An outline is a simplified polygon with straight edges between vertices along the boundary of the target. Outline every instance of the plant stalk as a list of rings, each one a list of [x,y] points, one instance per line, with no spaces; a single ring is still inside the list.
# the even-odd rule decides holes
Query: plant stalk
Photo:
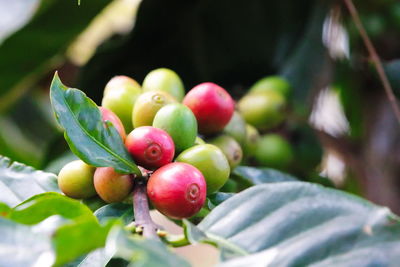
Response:
[[[145,238],[151,239],[160,240],[159,236],[157,235],[157,231],[160,227],[154,223],[150,215],[149,207],[146,189],[146,186],[148,175],[143,175],[142,179],[138,177],[134,178],[133,201],[133,205],[135,221],[136,227],[142,229],[142,233]]]
[[[399,123],[400,123],[400,109],[396,98],[394,94],[391,86],[385,72],[381,61],[363,25],[358,14],[358,12],[354,5],[352,0],[344,0],[344,4],[345,3],[361,36],[371,58],[376,68],[379,77],[383,85],[385,92],[392,107],[394,113]]]

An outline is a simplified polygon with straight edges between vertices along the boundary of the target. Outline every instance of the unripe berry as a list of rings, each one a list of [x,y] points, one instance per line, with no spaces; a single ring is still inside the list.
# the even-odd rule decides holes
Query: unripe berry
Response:
[[[250,93],[244,96],[238,103],[239,110],[246,122],[252,125],[258,129],[269,129],[277,126],[282,123],[285,117],[284,109],[286,108],[286,101],[283,95],[271,90],[272,91],[258,92]]]
[[[156,209],[166,216],[177,219],[181,219],[190,217],[196,214],[200,210],[204,203],[206,198],[206,182],[201,172],[190,164],[175,162],[164,166],[153,173],[148,182],[147,187],[147,193],[150,200]]]
[[[120,75],[122,76],[114,76],[107,84],[104,91],[104,95],[102,101],[102,106],[112,111],[119,117],[123,124],[126,131],[130,132],[133,128],[132,123],[132,111],[137,98],[141,93],[141,89],[139,84],[134,80],[129,77]]]
[[[183,84],[179,76],[173,71],[169,69],[165,68],[160,68],[154,70],[147,74],[143,82],[142,86],[144,92],[151,91],[163,91],[168,93],[172,96],[178,101],[180,101],[183,99],[185,92]]]
[[[89,198],[96,195],[96,193],[93,182],[93,176],[95,171],[95,167],[90,166],[80,160],[75,160],[65,165],[61,170],[58,176],[58,183],[59,187],[64,194],[72,198],[80,199]]]
[[[290,96],[291,88],[289,82],[285,79],[279,76],[268,76],[257,81],[249,90],[249,92],[253,93],[254,92],[259,92],[274,91],[279,93],[286,97]]]
[[[100,167],[96,169],[94,176],[94,185],[97,193],[104,201],[109,203],[120,202],[126,199],[131,192],[133,188],[133,180],[131,176],[127,174],[122,174],[118,173],[111,167]]]
[[[106,108],[102,107],[99,107],[100,110],[102,115],[102,120],[105,121],[110,121],[119,133],[123,141],[126,137],[126,133],[123,125],[121,121],[116,114]]]
[[[168,104],[176,102],[176,101],[172,96],[165,92],[161,91],[150,91],[144,93],[140,95],[135,103],[132,114],[132,121],[134,128],[142,126],[151,126],[154,118],[157,112],[164,106]]]
[[[137,164],[147,169],[153,169],[158,168],[169,163],[173,160],[174,154],[175,153],[174,144],[172,138],[164,130],[149,126],[144,126],[135,129],[127,136],[125,144],[129,152]]]
[[[246,123],[242,116],[241,116],[239,112],[235,111],[231,119],[224,129],[223,130],[224,133],[234,138],[239,144],[243,144],[245,142],[246,138],[246,131],[247,131],[246,127]]]
[[[165,106],[158,111],[154,119],[153,124],[154,127],[159,128],[165,131],[170,135],[173,140],[175,145],[176,154],[194,145],[195,140],[197,135],[197,122],[195,117],[190,109],[184,105],[178,103],[174,103]]]
[[[213,83],[207,82],[208,83],[203,83],[196,86],[188,92],[183,101],[183,104],[187,106],[191,109],[197,120],[200,134],[212,134],[220,131],[229,123],[234,111],[234,101],[231,97],[228,92],[221,87]]]
[[[227,135],[221,135],[209,141],[209,143],[219,147],[226,157],[229,163],[231,169],[233,169],[241,163],[243,155],[243,152],[241,147],[237,141],[232,137]]]
[[[246,139],[244,143],[243,150],[244,153],[246,157],[251,157],[254,155],[257,148],[257,143],[260,138],[260,135],[257,129],[253,126],[249,124],[246,124]]]
[[[219,148],[214,145],[208,144],[201,145],[197,145],[185,150],[176,158],[176,161],[181,162],[187,163],[195,167],[200,170],[206,180],[207,186],[207,195],[215,192],[223,186],[228,179],[230,174],[230,168],[229,163],[226,157],[223,152]]]
[[[285,139],[279,135],[275,134],[269,134],[263,136],[259,139],[255,153],[255,158],[258,163],[264,166],[274,168],[280,169],[284,169],[288,167],[293,159],[294,155],[292,148],[289,142]]]

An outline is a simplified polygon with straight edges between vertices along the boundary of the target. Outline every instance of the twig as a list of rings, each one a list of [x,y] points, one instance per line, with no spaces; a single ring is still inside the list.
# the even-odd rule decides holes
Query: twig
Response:
[[[135,219],[136,229],[142,229],[143,236],[147,238],[152,239],[160,240],[159,236],[157,235],[157,231],[160,227],[153,222],[150,215],[148,201],[147,197],[146,186],[148,176],[146,173],[143,177],[139,178],[138,177],[134,178],[133,203],[134,215]]]
[[[374,63],[380,79],[382,83],[389,101],[391,105],[395,115],[400,124],[400,109],[395,96],[393,92],[392,88],[385,73],[382,63],[372,43],[367,34],[365,29],[362,24],[358,12],[353,3],[352,0],[344,0],[345,3],[361,36],[373,62]]]

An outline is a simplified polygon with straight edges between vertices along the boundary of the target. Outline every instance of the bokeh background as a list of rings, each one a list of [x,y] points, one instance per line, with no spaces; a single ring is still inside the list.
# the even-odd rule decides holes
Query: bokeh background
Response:
[[[114,75],[128,75],[141,83],[148,72],[159,67],[171,68],[180,75],[187,91],[198,83],[212,81],[224,87],[237,99],[243,96],[252,84],[267,75],[281,75],[291,83],[293,91],[290,101],[290,112],[284,125],[274,130],[287,138],[295,150],[295,161],[287,171],[305,180],[339,188],[367,198],[376,203],[390,207],[395,213],[400,214],[400,128],[359,33],[342,1],[296,0],[267,1],[263,0],[194,0],[190,1],[178,0],[165,1],[159,0],[83,0],[79,1],[69,0],[0,0],[0,154],[34,167],[57,173],[61,166],[73,158],[53,117],[49,100],[49,85],[56,69],[65,84],[82,90],[100,105],[104,86]],[[368,34],[382,59],[386,73],[397,97],[400,93],[400,2],[393,0],[354,1]]]

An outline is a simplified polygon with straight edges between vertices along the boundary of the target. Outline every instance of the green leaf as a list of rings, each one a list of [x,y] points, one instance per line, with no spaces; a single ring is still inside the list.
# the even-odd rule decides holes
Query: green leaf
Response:
[[[380,266],[387,266],[400,260],[400,220],[386,208],[374,205],[369,202],[355,196],[336,190],[323,187],[319,185],[301,182],[282,182],[254,186],[230,198],[215,208],[197,227],[186,222],[189,235],[192,240],[217,244],[221,249],[221,257],[225,262],[223,266],[250,266],[304,266],[313,265],[330,266],[334,265],[347,266],[368,266],[376,264]]]
[[[91,252],[86,255],[79,258],[72,262],[66,263],[68,264],[63,265],[63,267],[91,267],[95,266],[98,267],[107,266],[107,265],[112,259],[112,255],[106,255],[105,250],[104,248],[100,248]]]
[[[245,182],[251,185],[255,185],[267,183],[272,183],[288,181],[297,181],[297,179],[289,174],[273,169],[269,168],[258,168],[242,166],[238,166],[240,167],[235,168],[233,172],[233,176],[243,182]]]
[[[76,200],[71,199],[58,193],[45,193],[34,196],[25,201],[8,212],[7,218],[22,224],[35,225],[33,229],[39,230],[49,236],[53,244],[56,255],[56,264],[63,264],[71,261],[93,250],[104,246],[107,235],[111,227],[115,224],[115,220],[109,221],[103,225],[100,225],[97,219],[88,207]]]
[[[36,228],[22,225],[0,217],[0,262],[0,266],[51,266],[54,262],[55,257],[50,239],[50,237],[40,231],[36,231]]]
[[[63,62],[63,55],[71,42],[86,28],[91,21],[110,1],[106,0],[87,1],[79,7],[74,1],[42,0],[37,11],[29,23],[9,37],[0,45],[0,88],[0,110],[4,109],[13,103],[44,74],[56,66]],[[29,49],[26,48],[29,43]],[[25,3],[22,5],[29,5]]]
[[[3,202],[10,206],[14,206],[23,201],[33,196],[34,195],[46,192],[59,192],[57,181],[57,177],[53,174],[35,170],[33,168],[17,162],[13,162],[8,158],[0,156],[0,202]]]
[[[208,207],[210,210],[214,208],[226,200],[230,198],[236,194],[234,193],[228,193],[222,192],[218,192],[207,196],[207,203]]]
[[[297,43],[294,51],[285,63],[280,70],[280,74],[288,79],[294,89],[294,96],[298,104],[305,106],[306,100],[311,90],[317,81],[321,86],[328,85],[329,80],[321,80],[321,73],[328,71],[331,64],[325,47],[322,42],[323,24],[330,7],[328,3],[323,1],[321,2],[315,1],[311,15],[309,16],[305,32],[301,35],[301,39]]]
[[[59,215],[67,219],[75,220],[80,219],[86,219],[92,221],[97,222],[96,218],[88,207],[77,200],[72,199],[57,193],[45,193],[36,195],[20,204],[13,209],[9,216],[9,218],[17,222],[30,225],[36,224],[53,215]]]
[[[170,266],[172,267],[191,266],[185,261],[171,251],[161,242],[154,240],[144,239],[136,236],[130,235],[119,227],[114,227],[111,231],[107,239],[106,252],[109,255],[113,255],[114,258],[121,258],[132,263],[128,266],[139,266],[166,267]]]
[[[48,116],[50,109],[50,101],[44,102],[44,97],[48,98],[48,94],[28,94],[23,98],[5,114],[0,114],[0,155],[8,157],[14,160],[36,168],[41,169],[46,158],[47,151],[52,141],[61,135],[60,131],[56,127],[55,118]]]
[[[133,221],[134,217],[133,214],[133,209],[132,205],[123,203],[113,203],[104,206],[96,210],[94,214],[101,223],[105,222],[110,219],[114,219],[119,218],[126,224]]]
[[[140,171],[133,161],[128,153],[120,136],[114,126],[110,123],[104,124],[101,118],[101,114],[96,104],[81,91],[77,89],[67,88],[60,80],[56,72],[51,85],[50,95],[52,106],[58,122],[65,131],[65,138],[72,151],[87,164],[98,167],[112,167],[117,171],[123,173],[134,173],[137,175],[141,175]]]
[[[86,253],[87,253],[95,249],[103,247],[110,229],[115,223],[115,221],[110,221],[104,226],[98,224],[98,221],[87,220],[80,220],[73,224],[67,224],[58,228],[54,235],[54,244],[57,255],[56,264],[62,264],[67,263]]]

